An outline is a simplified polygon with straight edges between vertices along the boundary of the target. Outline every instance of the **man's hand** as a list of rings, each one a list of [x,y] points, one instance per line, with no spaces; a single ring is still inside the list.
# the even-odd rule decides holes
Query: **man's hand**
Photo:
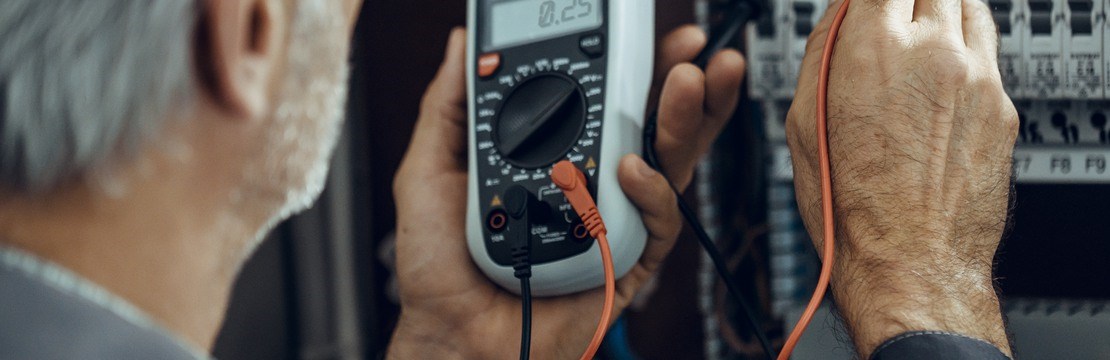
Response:
[[[986,6],[979,0],[927,0],[905,1],[856,0],[848,11],[833,58],[828,96],[828,121],[837,230],[836,258],[832,281],[833,295],[863,359],[868,357],[883,340],[913,329],[950,331],[986,340],[1010,353],[992,277],[993,258],[1006,225],[1011,183],[1011,161],[1018,125],[1016,111],[1004,92],[997,67],[997,31]],[[793,157],[798,204],[810,234],[820,249],[822,241],[818,155],[815,121],[816,87],[825,37],[840,1],[835,2],[810,38],[796,96],[788,117],[788,138]]]
[[[467,125],[465,77],[465,32],[457,29],[452,35],[444,63],[425,96],[414,137],[394,184],[398,213],[397,269],[402,306],[401,318],[389,351],[390,358],[464,358],[505,359],[517,356],[520,331],[520,298],[492,284],[470,259],[465,240]],[[741,55],[734,51],[724,51],[713,59],[706,74],[690,64],[677,64],[691,60],[705,44],[704,34],[692,26],[673,32],[661,45],[655,84],[666,75],[666,84],[652,92],[660,95],[660,128],[656,145],[666,174],[681,189],[690,183],[696,161],[706,152],[730,116],[736,104],[744,67]],[[646,165],[637,155],[628,155],[620,162],[619,181],[626,194],[639,209],[649,234],[646,250],[636,266],[618,282],[615,313],[616,317],[657,269],[672,248],[682,225],[674,196],[665,178]],[[560,297],[536,299],[533,304],[533,354],[542,358],[576,358],[584,351],[595,328],[603,300],[602,289]]]

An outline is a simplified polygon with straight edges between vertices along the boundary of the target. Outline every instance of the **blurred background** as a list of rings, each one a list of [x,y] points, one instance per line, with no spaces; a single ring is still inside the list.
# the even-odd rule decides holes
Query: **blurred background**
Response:
[[[422,0],[366,1],[354,36],[353,65],[346,137],[338,149],[327,191],[314,209],[283,224],[256,254],[242,274],[214,353],[219,359],[375,359],[383,354],[398,316],[395,285],[391,279],[391,242],[395,221],[391,182],[412,132],[420,98],[440,63],[450,28],[465,25],[465,1]],[[1019,356],[1023,358],[1077,358],[1110,359],[1110,346],[1103,341],[1110,328],[1110,187],[1106,162],[1110,149],[1106,117],[1108,92],[1105,25],[1106,0],[989,0],[1003,37],[1001,71],[1022,115],[1022,135],[1015,158],[1018,202],[1012,213],[1014,224],[999,255],[999,281]],[[824,0],[772,0],[736,46],[747,51],[750,76],[736,117],[700,169],[696,186],[686,193],[721,246],[752,304],[757,304],[759,321],[778,346],[812,291],[818,264],[796,210],[782,123],[789,106],[806,37],[827,6]],[[612,330],[600,356],[607,359],[759,359],[762,353],[690,234],[684,234],[653,286]],[[795,359],[850,359],[851,346],[827,308],[812,325]],[[687,22],[711,25],[729,0],[657,0],[657,37]]]

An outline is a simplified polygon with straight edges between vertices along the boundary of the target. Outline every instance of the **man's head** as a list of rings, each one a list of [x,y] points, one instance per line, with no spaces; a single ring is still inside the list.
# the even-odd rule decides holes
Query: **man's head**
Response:
[[[5,0],[0,3],[0,200],[0,221],[6,204],[45,203],[67,205],[77,201],[121,201],[153,194],[207,208],[225,225],[261,234],[279,220],[310,205],[324,186],[329,156],[339,134],[345,98],[349,36],[360,0]],[[190,204],[163,204],[186,209]]]
[[[0,246],[18,248],[59,264],[138,306],[154,319],[199,348],[210,347],[221,322],[233,279],[263,234],[279,220],[310,205],[323,187],[329,155],[338,135],[343,112],[349,37],[361,0],[0,0]]]

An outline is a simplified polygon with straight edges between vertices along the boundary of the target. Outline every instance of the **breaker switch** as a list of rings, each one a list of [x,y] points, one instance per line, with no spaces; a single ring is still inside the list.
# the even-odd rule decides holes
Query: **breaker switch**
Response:
[[[999,31],[1002,35],[1009,35],[1012,30],[1010,14],[1011,13],[1012,5],[1011,1],[1007,0],[991,0],[989,3],[996,25],[997,24]]]
[[[813,31],[814,25],[812,18],[815,11],[815,6],[813,3],[805,2],[799,2],[794,4],[794,9],[797,19],[795,25],[795,31],[798,36],[806,37]]]
[[[1071,28],[1073,34],[1090,35],[1093,33],[1093,27],[1091,13],[1093,9],[1093,0],[1069,0],[1068,5],[1071,11]]]
[[[1052,0],[1029,0],[1028,4],[1030,11],[1030,25],[1033,35],[1050,35],[1052,32],[1053,13],[1052,15],[1053,5]]]
[[[758,37],[762,39],[770,39],[774,38],[775,33],[775,29],[774,20],[770,14],[766,14],[758,19],[756,27]]]

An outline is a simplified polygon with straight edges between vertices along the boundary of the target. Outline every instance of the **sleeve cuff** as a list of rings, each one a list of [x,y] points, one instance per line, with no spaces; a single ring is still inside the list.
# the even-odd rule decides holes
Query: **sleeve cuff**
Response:
[[[939,331],[916,331],[904,333],[888,340],[878,347],[871,357],[871,360],[893,360],[944,359],[959,360],[966,359],[989,360],[1011,360],[999,348],[983,340],[963,335]]]

